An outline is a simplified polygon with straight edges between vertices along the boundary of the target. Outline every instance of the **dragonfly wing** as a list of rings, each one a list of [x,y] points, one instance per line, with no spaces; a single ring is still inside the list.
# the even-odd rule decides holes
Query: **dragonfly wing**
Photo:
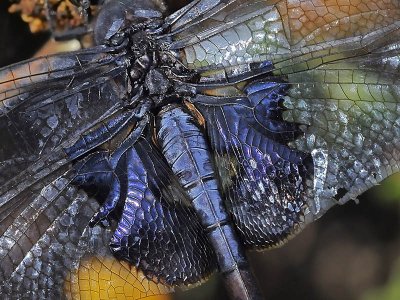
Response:
[[[196,107],[205,118],[206,127],[214,153],[216,168],[218,170],[222,191],[226,199],[226,204],[232,215],[243,240],[247,245],[261,247],[272,246],[283,241],[304,222],[306,202],[306,181],[312,179],[313,166],[309,154],[291,148],[287,145],[287,141],[293,141],[300,132],[296,124],[286,122],[282,119],[283,99],[286,89],[286,84],[281,82],[257,81],[247,86],[244,91],[249,96],[240,98],[226,98],[207,96],[198,96],[194,103]]]
[[[89,244],[88,223],[90,218],[94,213],[97,205],[95,201],[89,201],[85,193],[69,185],[70,179],[67,172],[65,175],[54,175],[50,183],[46,185],[40,183],[32,187],[29,196],[29,205],[13,211],[13,215],[5,219],[1,223],[0,247],[1,251],[1,266],[0,271],[1,283],[0,290],[2,294],[23,297],[27,295],[33,297],[54,298],[64,294],[63,287],[68,274],[79,261]]]
[[[343,59],[324,64],[311,70],[288,74],[282,82],[273,81],[275,77],[269,76],[246,84],[240,91],[246,96],[229,98],[220,96],[198,95],[193,103],[203,116],[215,155],[216,166],[219,171],[223,190],[227,197],[229,206],[244,240],[248,244],[256,246],[268,246],[280,241],[304,225],[318,218],[336,203],[345,203],[399,170],[400,147],[399,100],[399,49],[391,44],[373,52],[350,59]],[[203,90],[212,95],[207,89],[208,84],[204,84]],[[239,89],[240,84],[235,84],[235,90]]]
[[[88,132],[93,131],[109,119],[118,118],[121,113],[118,109],[125,94],[126,83],[125,78],[126,66],[120,62],[124,54],[123,49],[100,47],[79,51],[75,53],[61,54],[31,60],[0,69],[0,136],[2,140],[8,142],[2,144],[0,152],[0,210],[8,202],[33,184],[72,160],[76,155],[68,157],[67,150],[83,139]],[[83,153],[91,149],[85,144]]]
[[[314,214],[321,215],[327,209],[320,206],[330,199],[343,203],[354,198],[392,174],[399,171],[400,163],[400,103],[399,82],[400,68],[399,62],[400,52],[397,46],[392,45],[353,59],[345,59],[325,64],[313,70],[288,75],[288,81],[291,82],[284,104],[287,109],[283,114],[285,120],[307,125],[302,127],[305,134],[291,145],[295,148],[312,154],[315,166],[314,189]],[[393,42],[400,42],[400,36],[393,35]]]
[[[157,282],[161,282],[170,285],[182,285],[193,284],[205,278],[215,269],[216,264],[212,247],[191,203],[187,195],[157,149],[153,146],[149,130],[145,130],[132,147],[126,151],[119,161],[126,161],[119,168],[121,186],[126,186],[126,191],[121,193],[126,195],[123,211],[116,230],[111,240],[110,247],[116,257],[127,261],[141,270],[150,278]]]
[[[165,286],[148,281],[143,273],[120,261],[113,257],[109,247],[109,242],[112,236],[112,230],[89,226],[89,221],[99,208],[98,202],[94,199],[89,198],[85,192],[70,184],[72,172],[67,172],[61,175],[53,173],[51,182],[47,185],[42,182],[32,186],[29,198],[30,205],[13,211],[13,216],[0,222],[1,233],[0,240],[1,265],[0,272],[0,294],[5,295],[11,295],[16,298],[33,298],[50,299],[73,298],[97,295],[104,293],[109,295],[118,294],[123,289],[127,295],[133,295],[138,299],[146,299],[151,296],[171,293],[171,289]],[[103,282],[101,278],[109,278]]]
[[[123,87],[117,89],[113,85],[114,81],[124,79],[119,77],[123,76],[126,69],[124,65],[118,65],[122,53],[115,55],[111,53],[116,50],[99,47],[89,50],[84,50],[74,53],[63,54],[31,60],[0,69],[0,122],[2,139],[9,141],[2,146],[0,160],[4,162],[16,158],[27,157],[33,160],[52,152],[65,142],[80,128],[87,128],[89,124],[97,121],[122,100],[122,88],[126,87],[123,81]],[[13,175],[1,176],[2,184]],[[93,107],[99,108],[94,111]]]
[[[374,5],[369,5],[370,1],[349,1],[354,9],[348,10],[346,5],[326,3],[315,5],[314,1],[292,2],[281,0],[259,1],[238,0],[227,3],[223,1],[211,1],[216,4],[208,9],[204,17],[189,18],[183,26],[172,27],[167,37],[172,41],[170,48],[178,52],[184,64],[189,68],[201,72],[204,80],[229,77],[251,70],[252,64],[269,61],[273,64],[277,74],[285,74],[313,68],[326,62],[345,57],[354,57],[391,42],[392,35],[400,26],[400,13],[398,1],[373,1]],[[196,5],[184,15],[196,15]],[[359,26],[366,23],[370,26]]]
[[[237,1],[208,10],[209,18],[192,18],[181,28],[173,27],[169,36],[172,40],[171,49],[177,51],[186,67],[200,72],[200,80],[195,86],[199,93],[193,102],[204,118],[205,123],[216,158],[216,166],[220,173],[221,184],[237,226],[246,244],[263,247],[276,244],[303,225],[316,219],[336,203],[344,203],[398,170],[398,83],[398,45],[400,29],[400,12],[398,1],[374,1],[374,8],[351,1],[355,10],[346,10],[345,6],[324,4],[317,8],[314,1],[292,2],[278,1]],[[373,130],[386,132],[378,138]],[[357,26],[367,20],[370,26]],[[375,130],[369,129],[373,122]]]
[[[121,104],[127,94],[126,69],[123,47],[113,48],[100,46],[92,49],[29,60],[0,70],[0,135],[3,142],[0,152],[0,243],[1,261],[0,276],[2,283],[0,287],[1,294],[21,298],[25,297],[58,298],[91,292],[99,294],[101,289],[111,292],[110,288],[99,285],[89,286],[87,275],[89,271],[92,280],[99,281],[99,276],[112,266],[114,276],[110,279],[114,289],[127,289],[141,297],[169,292],[168,288],[147,282],[143,274],[112,258],[109,248],[111,232],[89,227],[89,221],[99,208],[96,200],[88,198],[85,192],[69,184],[75,176],[71,161],[109,139],[131,121],[131,117],[122,111]]]
[[[186,31],[188,25],[189,26],[197,31],[194,32],[199,32],[199,28],[196,28],[195,24],[200,24],[203,31],[205,29],[204,22],[220,12],[222,10],[226,10],[228,6],[236,5],[240,2],[245,2],[236,0],[232,1],[221,0],[217,1],[201,0],[195,0],[181,9],[172,14],[165,19],[165,24],[171,27],[172,32],[176,34],[181,31],[185,36],[188,31]]]

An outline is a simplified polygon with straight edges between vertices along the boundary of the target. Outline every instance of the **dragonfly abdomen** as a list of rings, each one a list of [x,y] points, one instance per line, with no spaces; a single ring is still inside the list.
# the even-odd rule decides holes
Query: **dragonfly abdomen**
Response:
[[[232,295],[241,299],[259,299],[254,284],[254,279],[249,271],[244,249],[238,235],[235,231],[219,190],[214,166],[209,147],[202,131],[193,117],[180,106],[167,106],[159,115],[157,121],[158,132],[157,137],[164,156],[181,184],[188,194],[195,210],[206,232],[215,253],[219,269],[224,281]]]

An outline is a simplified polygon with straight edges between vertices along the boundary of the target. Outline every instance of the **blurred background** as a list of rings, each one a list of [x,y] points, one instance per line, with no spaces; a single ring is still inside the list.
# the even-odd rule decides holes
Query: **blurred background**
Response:
[[[376,187],[359,197],[360,204],[352,202],[340,207],[334,207],[318,221],[311,225],[281,248],[262,252],[249,252],[250,261],[259,284],[268,300],[302,299],[313,300],[400,300],[400,174],[387,179],[382,185]],[[31,33],[28,27],[17,14],[12,15],[7,12],[8,1],[0,0],[0,65],[3,66],[32,56],[49,38],[49,33]],[[178,292],[173,298],[177,300],[227,299],[222,284],[216,274],[205,284],[185,292]],[[175,9],[185,1],[171,1]]]

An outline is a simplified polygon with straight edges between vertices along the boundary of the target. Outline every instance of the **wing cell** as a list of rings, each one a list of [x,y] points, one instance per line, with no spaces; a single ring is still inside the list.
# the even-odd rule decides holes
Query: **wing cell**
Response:
[[[335,3],[326,3],[322,1],[285,1],[281,0],[261,1],[219,1],[207,9],[203,17],[196,16],[197,7],[208,1],[199,1],[192,9],[182,13],[180,20],[185,20],[184,25],[172,27],[168,38],[172,40],[171,49],[177,51],[188,68],[203,71],[204,80],[210,80],[216,76],[228,78],[251,69],[250,64],[268,61],[273,63],[278,75],[310,69],[327,62],[345,57],[356,57],[378,48],[392,41],[392,35],[399,31],[400,23],[400,9],[398,1],[368,0],[350,0],[348,6]],[[364,26],[359,24],[369,24]]]

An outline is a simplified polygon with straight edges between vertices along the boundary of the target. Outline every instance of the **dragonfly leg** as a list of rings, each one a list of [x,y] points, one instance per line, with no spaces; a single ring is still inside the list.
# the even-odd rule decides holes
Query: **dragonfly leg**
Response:
[[[120,198],[120,193],[121,189],[119,180],[117,176],[113,175],[112,177],[111,184],[111,188],[105,201],[98,212],[92,217],[89,223],[90,226],[94,226],[100,223],[102,224],[100,225],[107,227],[110,225],[109,218],[109,214],[115,209]]]

